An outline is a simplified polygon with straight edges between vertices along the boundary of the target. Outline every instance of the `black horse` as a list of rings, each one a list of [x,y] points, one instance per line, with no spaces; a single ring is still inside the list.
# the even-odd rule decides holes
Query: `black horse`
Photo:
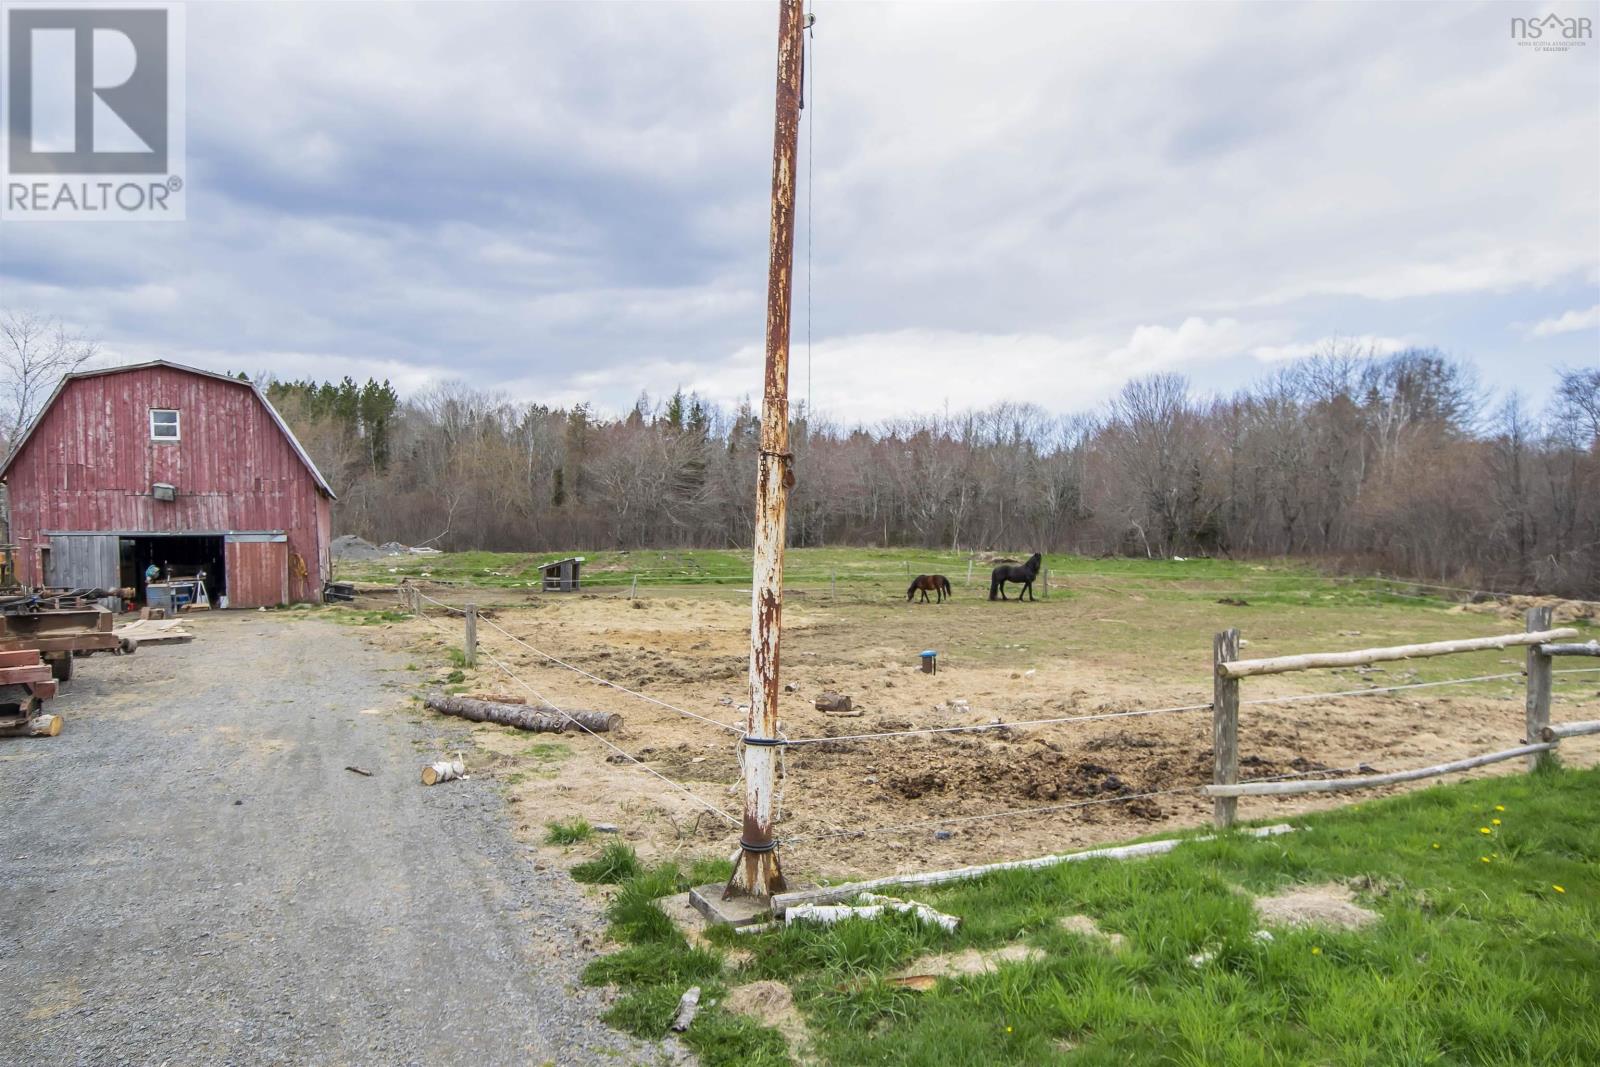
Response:
[[[928,602],[927,591],[935,591],[937,598],[936,602],[941,603],[945,597],[953,597],[950,580],[942,575],[918,575],[911,583],[907,592],[908,603],[913,600],[916,593],[921,590],[922,602]]]
[[[1032,585],[1042,565],[1042,555],[1036,552],[1021,566],[1005,564],[995,567],[992,572],[989,599],[1007,600],[1003,588],[1007,582],[1018,583],[1024,586],[1018,597],[1018,601],[1022,601],[1022,593],[1026,593],[1029,600],[1034,600]]]

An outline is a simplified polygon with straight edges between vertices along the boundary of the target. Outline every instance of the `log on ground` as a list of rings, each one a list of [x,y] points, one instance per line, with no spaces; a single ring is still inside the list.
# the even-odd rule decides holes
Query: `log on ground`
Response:
[[[622,729],[622,717],[615,713],[578,709],[559,710],[550,706],[514,705],[434,693],[425,699],[425,705],[432,710],[478,722],[491,722],[537,732],[561,732],[581,729],[596,732],[613,732]]]
[[[59,735],[64,725],[61,715],[45,714],[35,717],[24,723],[0,728],[0,736],[20,736],[53,737]]]
[[[451,759],[439,761],[425,765],[421,774],[422,784],[429,786],[461,778],[465,776],[464,760],[458,755]]]

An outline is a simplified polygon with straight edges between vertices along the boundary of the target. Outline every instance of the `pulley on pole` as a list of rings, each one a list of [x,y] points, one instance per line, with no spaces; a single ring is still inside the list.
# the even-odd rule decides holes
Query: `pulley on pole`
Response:
[[[788,376],[799,114],[801,105],[805,17],[802,0],[780,0],[775,135],[773,161],[765,363],[755,524],[750,659],[750,699],[743,748],[745,791],[740,853],[723,896],[768,897],[785,889],[774,831],[778,730],[779,654],[788,489],[793,485],[792,456],[789,449]]]

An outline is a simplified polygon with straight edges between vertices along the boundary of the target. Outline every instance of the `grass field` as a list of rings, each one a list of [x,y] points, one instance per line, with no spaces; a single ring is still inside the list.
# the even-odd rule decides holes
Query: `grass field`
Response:
[[[685,988],[700,984],[710,1005],[685,1037],[704,1063],[967,1064],[1600,1063],[1600,906],[1596,902],[1600,828],[1600,738],[1563,742],[1567,770],[1531,778],[1507,762],[1477,779],[1436,788],[1388,787],[1361,808],[1341,796],[1246,800],[1243,816],[1301,826],[1285,838],[1188,843],[1171,855],[1137,863],[1077,864],[930,891],[917,898],[965,920],[953,937],[906,920],[690,939],[657,902],[723,876],[735,830],[702,811],[705,800],[737,811],[737,769],[728,735],[673,708],[728,722],[746,696],[749,554],[698,552],[587,552],[583,596],[536,592],[539,556],[478,553],[385,559],[342,569],[342,577],[387,584],[412,576],[436,599],[487,608],[476,670],[462,662],[459,616],[431,603],[423,620],[396,613],[386,596],[333,612],[414,656],[419,681],[466,691],[519,693],[519,678],[559,706],[621,711],[629,756],[694,794],[689,796],[586,738],[535,746],[513,729],[476,725],[474,773],[502,783],[519,832],[589,882],[609,883],[612,936],[627,947],[594,963],[589,980],[620,989],[610,1021],[643,1036],[662,1036]],[[1468,603],[1459,593],[1379,580],[1334,578],[1292,563],[1048,558],[1050,592],[1029,605],[987,601],[988,560],[920,551],[823,549],[789,553],[780,713],[789,738],[1044,718],[1205,702],[1211,695],[1211,634],[1237,625],[1252,657],[1505,633],[1521,629],[1520,604]],[[885,874],[1031,856],[1209,824],[1210,717],[1201,713],[791,748],[779,832],[791,882]],[[1515,649],[1247,680],[1245,700],[1496,675],[1488,682],[1244,707],[1239,738],[1245,778],[1360,764],[1391,771],[1514,746],[1523,731],[1522,653]],[[1345,886],[1381,918],[1365,930],[1262,929],[1251,898],[1297,884]],[[939,969],[919,956],[1005,949],[1026,955],[987,973],[939,979],[922,992],[894,983],[898,971]],[[1556,678],[1555,719],[1600,718],[1595,673]],[[956,596],[944,605],[907,604],[904,587],[915,573],[949,574]],[[852,694],[859,717],[838,721],[812,707],[824,688]],[[650,699],[606,687],[549,662],[538,648]],[[1086,915],[1121,946],[1059,924]],[[941,672],[921,674],[916,654],[938,648]],[[597,822],[619,823],[618,836],[593,834]]]
[[[1300,566],[1210,560],[1168,561],[1051,558],[1051,594],[1035,603],[989,602],[984,559],[968,585],[964,556],[824,548],[790,553],[779,716],[789,738],[1060,718],[1200,704],[1210,699],[1212,634],[1237,625],[1252,657],[1506,633],[1523,627],[1512,606],[1456,603],[1384,583],[1331,578]],[[381,595],[335,613],[416,657],[417,682],[458,691],[531,697],[623,714],[627,754],[688,791],[675,790],[598,742],[574,738],[567,759],[540,759],[514,729],[474,727],[479,770],[500,780],[518,812],[539,813],[518,828],[540,841],[546,820],[614,822],[644,858],[694,861],[728,853],[728,825],[705,807],[736,808],[738,768],[731,734],[674,708],[730,724],[747,696],[749,602],[747,556],[733,552],[592,553],[582,595],[548,595],[526,585],[540,556],[469,554],[375,560],[360,573],[385,585],[413,572],[431,597],[490,611],[479,628],[481,663],[469,669],[461,655],[461,617],[431,603],[427,620],[410,619]],[[1184,713],[960,734],[796,746],[788,752],[783,792],[787,866],[797,878],[842,878],[1028,856],[1207,823],[1211,803],[1194,791],[1211,776],[1209,714]],[[1247,680],[1245,700],[1494,676],[1468,684],[1243,708],[1240,728],[1242,778],[1367,765],[1387,772],[1512,747],[1523,734],[1521,652],[1506,650]],[[1595,673],[1557,677],[1557,720],[1600,718]],[[906,603],[906,573],[949,572],[956,596],[943,605]],[[1279,816],[1343,803],[1342,796],[1246,800],[1245,817]],[[813,706],[825,689],[852,696],[855,717],[833,718]],[[1567,761],[1578,767],[1600,757],[1600,738],[1579,738],[1562,745]],[[627,689],[610,689],[552,663],[515,639]],[[922,649],[939,650],[938,675],[917,670]]]
[[[385,581],[422,577],[489,588],[516,589],[538,587],[538,565],[568,555],[583,555],[583,584],[594,589],[632,588],[635,578],[643,589],[666,586],[749,586],[752,554],[734,550],[605,551],[533,554],[473,552],[341,562],[337,568],[341,579]],[[1429,598],[1427,588],[1385,579],[1332,578],[1309,566],[1285,561],[1251,562],[1212,559],[1150,560],[1048,554],[1043,565],[1060,589],[1102,578],[1115,584],[1177,592],[1191,584],[1197,596],[1212,588],[1248,590],[1268,602],[1284,597],[1297,601],[1310,597],[1343,603],[1410,602]],[[902,592],[910,577],[922,573],[945,573],[960,587],[970,573],[979,590],[986,585],[990,555],[916,549],[810,548],[789,550],[786,555],[786,585],[820,586],[835,582],[849,591],[899,582]]]
[[[685,988],[699,984],[713,1003],[752,981],[782,981],[791,993],[809,1033],[789,1048],[777,1031],[712,1005],[685,1036],[707,1065],[812,1062],[960,1067],[996,1064],[1594,1064],[1600,1060],[1600,770],[1564,771],[1453,784],[1296,820],[1297,833],[1262,841],[1237,837],[1186,844],[1167,856],[1132,862],[1098,861],[1003,875],[918,893],[915,898],[964,920],[954,936],[903,917],[749,935],[714,932],[712,944],[691,945],[654,901],[716,871],[640,867],[614,855],[606,870],[626,875],[610,907],[613,936],[629,946],[591,966],[589,980],[622,988],[610,1021],[645,1037],[662,1037]],[[1251,897],[1322,882],[1346,885],[1379,919],[1365,929],[1272,928],[1264,941]],[[927,954],[1018,946],[1033,948],[1032,958],[915,991],[889,979]],[[1063,929],[1061,918],[1085,914],[1122,944]]]

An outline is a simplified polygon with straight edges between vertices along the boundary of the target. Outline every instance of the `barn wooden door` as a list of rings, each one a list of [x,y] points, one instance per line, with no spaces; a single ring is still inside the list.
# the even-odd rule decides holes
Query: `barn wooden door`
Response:
[[[44,584],[54,587],[114,589],[120,585],[120,560],[119,539],[116,534],[72,534],[52,533],[50,537]]]
[[[225,542],[226,590],[229,608],[249,608],[287,604],[289,599],[288,553],[286,535],[270,533],[236,533],[227,535]]]

